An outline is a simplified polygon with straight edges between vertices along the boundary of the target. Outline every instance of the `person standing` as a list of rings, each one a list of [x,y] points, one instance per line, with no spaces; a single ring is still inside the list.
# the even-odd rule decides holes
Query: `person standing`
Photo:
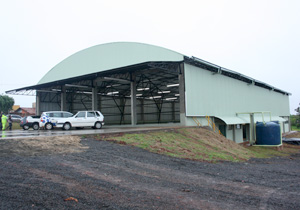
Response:
[[[2,130],[2,111],[0,114],[0,130]]]
[[[7,120],[7,116],[3,115],[2,116],[2,130],[5,130],[5,128]]]
[[[9,115],[8,120],[9,125],[8,126],[7,128],[9,128],[9,130],[12,130],[12,120],[11,115]]]

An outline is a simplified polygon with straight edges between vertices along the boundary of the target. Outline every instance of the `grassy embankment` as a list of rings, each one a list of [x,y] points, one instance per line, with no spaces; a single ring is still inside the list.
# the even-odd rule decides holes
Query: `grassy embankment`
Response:
[[[23,129],[20,127],[20,123],[18,122],[13,122],[12,126],[12,130]],[[8,127],[8,123],[6,123],[5,127]],[[8,130],[7,128],[6,130]]]
[[[151,152],[167,155],[174,157],[196,160],[213,162],[224,161],[244,161],[253,158],[266,158],[276,156],[286,156],[300,151],[300,146],[285,145],[280,151],[276,148],[242,146],[233,142],[218,134],[203,128],[181,128],[179,129],[173,129],[126,134],[118,135],[96,135],[95,138],[101,140],[111,141],[116,143],[136,146]]]
[[[13,122],[12,127],[13,130],[20,129],[21,129],[20,124],[19,122]],[[8,124],[7,125],[8,127]]]

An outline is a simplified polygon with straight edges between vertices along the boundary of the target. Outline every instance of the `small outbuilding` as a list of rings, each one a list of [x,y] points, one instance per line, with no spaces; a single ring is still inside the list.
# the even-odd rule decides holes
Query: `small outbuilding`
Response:
[[[215,130],[236,142],[242,142],[251,138],[250,126],[251,122],[262,121],[279,121],[283,132],[290,131],[289,97],[290,93],[236,72],[194,57],[190,57],[161,47],[141,43],[123,42],[116,42],[94,46],[75,53],[59,63],[48,72],[36,85],[7,91],[8,94],[23,94],[36,95],[36,115],[44,111],[59,110],[74,112],[81,110],[100,110],[105,117],[105,123],[113,125],[126,125],[176,123],[186,126],[209,125]]]

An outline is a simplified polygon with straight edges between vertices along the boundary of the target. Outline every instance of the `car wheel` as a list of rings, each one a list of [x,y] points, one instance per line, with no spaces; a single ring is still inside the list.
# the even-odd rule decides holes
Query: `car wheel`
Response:
[[[33,127],[34,130],[38,130],[39,128],[39,124],[38,123],[34,123],[32,127]]]
[[[100,122],[96,122],[94,127],[97,129],[101,129],[102,125]]]
[[[45,128],[47,130],[52,130],[53,129],[53,125],[50,123],[46,123]]]
[[[71,124],[69,123],[65,123],[63,126],[63,130],[70,130],[71,128]]]
[[[28,125],[24,125],[23,128],[24,130],[28,130],[29,128],[29,126]]]

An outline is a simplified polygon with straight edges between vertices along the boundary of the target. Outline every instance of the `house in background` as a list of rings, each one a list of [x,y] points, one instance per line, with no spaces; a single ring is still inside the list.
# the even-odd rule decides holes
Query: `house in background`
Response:
[[[35,115],[36,109],[34,108],[29,108],[19,107],[19,108],[11,112],[10,114],[16,114],[22,117],[27,116]]]
[[[13,109],[9,112],[14,112],[20,108],[20,105],[13,105],[12,108]]]
[[[36,103],[34,102],[33,101],[31,109],[29,106],[29,108],[25,107],[21,107],[20,105],[13,105],[11,109],[10,114],[14,114],[18,115],[22,117],[26,116],[30,116],[35,115],[36,109]]]

